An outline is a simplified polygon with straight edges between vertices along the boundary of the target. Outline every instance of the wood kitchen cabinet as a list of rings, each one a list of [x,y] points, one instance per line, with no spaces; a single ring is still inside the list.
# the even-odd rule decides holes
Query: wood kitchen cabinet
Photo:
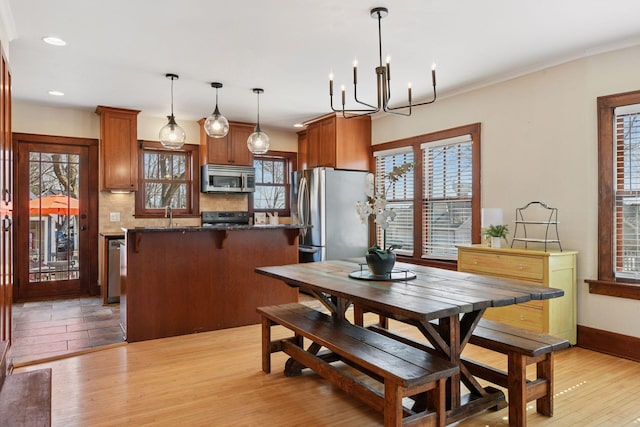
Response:
[[[304,130],[297,133],[298,137],[298,150],[297,154],[298,158],[298,166],[299,170],[304,170],[309,169],[308,162],[308,137],[307,130]]]
[[[138,183],[137,115],[140,111],[98,106],[96,112],[100,117],[100,143],[101,175],[101,190],[114,190],[137,191]]]
[[[346,119],[335,114],[331,114],[319,118],[309,123],[306,131],[298,133],[299,159],[302,169],[318,167],[330,167],[355,170],[369,170],[369,161],[371,141],[371,120],[369,116],[364,116],[350,119]]]
[[[564,290],[564,296],[547,300],[532,300],[528,302],[499,308],[488,308],[483,317],[537,332],[545,333],[564,338],[574,344],[576,343],[576,251],[548,251],[502,248],[493,248],[481,245],[458,246],[458,270],[466,272],[525,281],[531,283]]]
[[[255,124],[229,121],[229,133],[224,138],[214,138],[207,135],[204,129],[204,123],[206,119],[202,119],[198,122],[200,125],[200,142],[202,147],[201,164],[224,164],[243,166],[253,166],[253,154],[247,149],[247,140],[255,129]]]

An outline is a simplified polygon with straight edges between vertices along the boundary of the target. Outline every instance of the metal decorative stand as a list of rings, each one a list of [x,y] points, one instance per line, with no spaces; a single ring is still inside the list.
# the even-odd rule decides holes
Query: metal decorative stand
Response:
[[[381,275],[376,275],[370,272],[366,263],[359,263],[360,270],[355,270],[349,273],[349,277],[355,279],[361,280],[380,281],[405,281],[412,280],[416,278],[416,274],[408,270],[393,270],[389,273]]]
[[[511,244],[512,249],[515,241],[523,242],[526,250],[528,247],[528,243],[535,243],[544,244],[544,250],[546,253],[548,244],[557,244],[562,252],[562,247],[560,241],[557,227],[559,223],[557,217],[559,209],[550,207],[543,202],[537,201],[533,201],[522,207],[516,209],[516,217],[514,233]],[[527,232],[527,225],[534,226],[544,226],[544,238],[540,238],[530,237]],[[530,214],[537,207],[538,216],[536,219],[529,216],[529,219],[525,219],[525,211],[530,210],[526,214]],[[518,237],[518,233],[521,228],[524,237]],[[552,237],[555,233],[555,238]]]

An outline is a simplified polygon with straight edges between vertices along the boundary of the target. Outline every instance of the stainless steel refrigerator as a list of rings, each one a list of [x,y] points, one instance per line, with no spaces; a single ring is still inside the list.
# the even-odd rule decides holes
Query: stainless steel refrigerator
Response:
[[[299,241],[300,255],[300,262],[309,262],[357,257],[364,257],[368,244],[367,224],[362,223],[356,211],[356,201],[365,200],[365,178],[368,172],[343,170],[321,167],[294,173],[292,189],[292,218],[294,222],[312,226],[302,230]]]

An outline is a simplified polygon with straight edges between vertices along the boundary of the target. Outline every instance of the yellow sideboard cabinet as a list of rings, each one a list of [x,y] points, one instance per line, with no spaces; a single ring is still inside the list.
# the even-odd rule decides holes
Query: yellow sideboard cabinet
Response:
[[[535,300],[505,307],[487,309],[484,317],[537,332],[549,334],[569,340],[572,345],[576,343],[576,251],[549,251],[503,248],[493,248],[482,245],[458,246],[458,271],[525,281],[531,283],[564,290],[564,296],[547,300]]]

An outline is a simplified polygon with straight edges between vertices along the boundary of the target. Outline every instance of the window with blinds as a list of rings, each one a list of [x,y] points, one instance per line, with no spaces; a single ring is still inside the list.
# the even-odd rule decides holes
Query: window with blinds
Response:
[[[614,134],[615,150],[613,159],[615,172],[614,241],[614,256],[615,274],[616,278],[640,279],[640,104],[615,108],[614,125]]]
[[[385,231],[380,227],[376,227],[376,241],[379,247],[388,247],[393,244],[403,246],[394,252],[404,255],[413,255],[414,245],[413,239],[414,217],[413,213],[414,199],[414,174],[412,169],[395,183],[390,183],[386,176],[396,166],[400,166],[406,163],[413,163],[414,155],[411,147],[405,147],[399,150],[388,150],[374,153],[376,160],[376,178],[377,194],[386,194],[387,206],[395,212],[396,216]]]
[[[473,179],[472,143],[471,134],[462,136],[426,143],[421,145],[423,160],[423,172],[424,180],[422,213],[423,218],[422,258],[457,259],[457,250],[456,245],[471,244]]]

